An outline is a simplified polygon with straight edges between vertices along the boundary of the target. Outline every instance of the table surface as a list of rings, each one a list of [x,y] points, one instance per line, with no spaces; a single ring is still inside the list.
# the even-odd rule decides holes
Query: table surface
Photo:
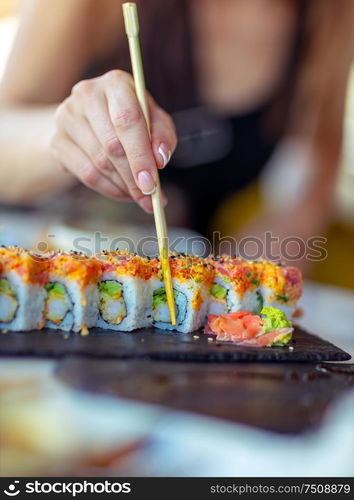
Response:
[[[124,415],[124,421],[135,422],[137,434],[148,433],[150,445],[135,457],[131,466],[118,472],[129,474],[154,475],[300,475],[336,475],[349,474],[354,442],[352,423],[354,417],[351,388],[353,383],[352,367],[345,362],[336,365],[341,371],[332,372],[318,363],[303,364],[245,363],[241,364],[171,363],[137,360],[132,362],[111,360],[101,361],[72,358],[59,361],[19,358],[4,358],[0,364],[0,382],[10,379],[35,377],[42,381],[55,380],[65,394],[70,395],[70,405],[87,414],[82,398],[86,394],[90,402],[90,439],[102,439],[100,426],[93,423],[100,420],[100,412],[113,418],[114,412],[107,409],[102,397],[108,397],[109,405],[116,405],[120,415]],[[306,313],[300,324],[353,354],[354,292],[307,283],[302,301]],[[190,407],[190,400],[194,398],[194,408]],[[287,468],[282,468],[286,456]],[[228,397],[232,404],[224,403]],[[82,420],[83,429],[87,424]]]
[[[75,356],[105,359],[146,359],[158,361],[183,361],[217,363],[252,362],[256,361],[261,362],[337,361],[346,361],[350,360],[350,355],[329,342],[295,327],[292,339],[286,346],[262,347],[263,348],[238,345],[230,342],[222,342],[216,341],[215,336],[204,334],[202,330],[186,334],[152,328],[139,329],[132,332],[121,332],[92,328],[89,335],[83,336],[79,333],[70,333],[59,330],[46,329],[27,332],[9,332],[0,336],[0,355],[25,355],[29,356],[63,358],[70,356]]]

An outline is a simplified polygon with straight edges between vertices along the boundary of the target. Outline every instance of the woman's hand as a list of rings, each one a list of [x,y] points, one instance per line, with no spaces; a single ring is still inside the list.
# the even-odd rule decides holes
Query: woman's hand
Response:
[[[157,168],[163,168],[167,164],[176,146],[176,135],[172,119],[148,95],[151,125],[151,140],[149,136],[145,120],[135,93],[132,75],[119,70],[114,70],[94,79],[81,81],[73,87],[71,95],[56,109],[56,129],[51,144],[51,151],[57,163],[72,173],[87,186],[106,196],[121,201],[133,199],[146,211],[152,212],[151,196],[156,187]]]

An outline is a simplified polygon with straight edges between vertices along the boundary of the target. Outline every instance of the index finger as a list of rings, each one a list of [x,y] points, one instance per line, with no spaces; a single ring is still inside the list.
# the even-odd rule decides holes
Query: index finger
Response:
[[[127,85],[114,87],[110,85],[106,90],[106,95],[109,113],[113,126],[122,145],[126,155],[135,181],[140,190],[145,194],[152,194],[156,189],[157,172],[156,161],[152,149],[151,141],[144,115],[133,89]]]

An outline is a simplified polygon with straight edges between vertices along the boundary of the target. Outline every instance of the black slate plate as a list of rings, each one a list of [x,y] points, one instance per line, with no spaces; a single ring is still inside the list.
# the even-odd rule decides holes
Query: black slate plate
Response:
[[[309,363],[245,363],[227,364],[182,362],[176,363],[146,360],[108,360],[76,358],[64,358],[58,365],[56,375],[69,386],[80,390],[117,396],[225,419],[277,432],[297,434],[320,426],[322,419],[329,404],[343,392],[354,386],[354,365]]]
[[[218,343],[212,336],[206,335],[200,331],[192,334],[181,334],[150,328],[129,333],[115,332],[93,328],[88,336],[47,329],[39,331],[0,334],[0,355],[22,355],[42,356],[59,358],[70,355],[101,358],[118,358],[122,359],[143,358],[170,361],[201,361],[222,362],[245,361],[342,361],[350,359],[350,355],[334,345],[296,327],[292,342],[287,347],[257,348],[243,347],[228,343]]]

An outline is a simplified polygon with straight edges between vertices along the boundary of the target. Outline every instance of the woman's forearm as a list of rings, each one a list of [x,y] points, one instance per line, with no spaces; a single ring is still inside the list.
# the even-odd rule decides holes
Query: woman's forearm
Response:
[[[1,105],[0,110],[0,203],[30,205],[40,202],[72,186],[76,181],[71,175],[57,168],[51,158],[49,151],[50,142],[53,131],[55,106],[31,107],[16,107]]]

